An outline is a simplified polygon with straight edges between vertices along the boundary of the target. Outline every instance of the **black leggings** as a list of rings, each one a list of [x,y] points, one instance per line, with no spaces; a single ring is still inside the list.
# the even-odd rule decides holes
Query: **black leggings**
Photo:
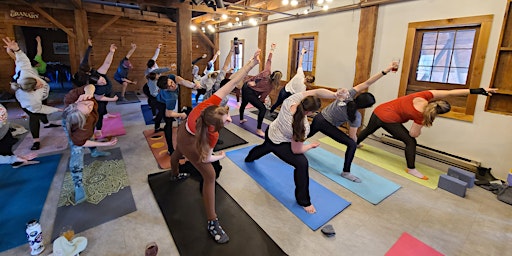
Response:
[[[207,90],[205,89],[197,89],[197,94],[195,96],[196,103],[198,103],[198,102],[200,95],[202,95],[206,94]]]
[[[106,107],[108,103],[107,101],[97,101],[98,105],[98,120],[96,124],[96,129],[101,131],[103,123],[103,118],[106,113],[107,115],[107,109]]]
[[[295,196],[297,203],[302,206],[306,207],[311,205],[309,190],[309,175],[308,170],[309,166],[308,161],[304,154],[296,154],[291,151],[291,142],[285,143],[275,144],[268,138],[268,128],[265,134],[265,139],[264,143],[251,149],[251,150],[245,159],[246,162],[252,162],[260,158],[269,153],[273,153],[286,163],[294,167]]]
[[[44,124],[48,124],[49,122],[46,114],[38,113],[33,113],[28,110],[24,108],[21,109],[29,116],[29,127],[31,134],[34,139],[38,139],[39,138],[40,122]]]
[[[154,105],[157,111],[157,113],[154,120],[154,126],[155,130],[160,128],[160,125],[165,116],[166,106],[166,104],[155,100]]]
[[[329,122],[325,119],[321,113],[319,113],[314,118],[310,127],[310,132],[307,138],[311,137],[318,132],[321,132],[339,143],[346,145],[347,149],[345,153],[345,159],[344,163],[343,172],[350,172],[351,164],[353,160],[357,147],[357,143],[347,135]]]
[[[386,123],[381,120],[373,113],[367,126],[359,135],[358,139],[357,144],[359,144],[367,137],[375,132],[378,128],[382,128],[392,135],[396,139],[402,141],[405,145],[405,156],[407,163],[407,168],[411,169],[415,169],[415,163],[416,147],[417,143],[415,138],[414,138],[409,135],[409,131],[405,128],[403,124],[399,123]]]
[[[147,82],[143,87],[143,93],[147,96],[148,100],[147,99],[148,104],[150,107],[153,116],[156,116],[157,107],[156,106],[156,97],[152,96],[150,93],[149,86],[148,88]]]
[[[270,111],[271,113],[275,111],[275,109],[281,105],[284,101],[286,99],[292,95],[292,93],[286,91],[284,86],[280,91],[278,95],[278,97],[275,103],[275,105],[274,103],[270,109]]]
[[[14,155],[12,148],[18,141],[18,139],[14,138],[11,133],[11,132],[10,128],[2,139],[0,139],[0,155],[5,156],[9,156]]]
[[[264,104],[260,101],[259,94],[259,92],[257,92],[252,89],[245,83],[242,88],[242,100],[239,111],[240,119],[240,120],[244,119],[244,111],[249,102],[259,110],[257,121],[257,129],[261,129],[264,117],[266,112],[266,108]]]

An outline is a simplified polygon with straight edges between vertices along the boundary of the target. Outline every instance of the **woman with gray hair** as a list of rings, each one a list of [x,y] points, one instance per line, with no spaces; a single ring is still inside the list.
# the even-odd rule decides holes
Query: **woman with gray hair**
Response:
[[[117,137],[105,142],[94,141],[90,140],[94,133],[94,129],[99,116],[98,111],[98,105],[94,97],[95,87],[91,84],[85,86],[79,87],[72,90],[64,97],[64,102],[67,106],[64,111],[62,117],[62,121],[65,132],[68,138],[71,152],[69,163],[69,167],[74,185],[75,191],[75,205],[84,202],[87,198],[83,184],[82,176],[84,165],[83,161],[84,153],[83,148],[88,146],[91,150],[91,156],[98,155],[97,146],[114,146],[117,142]]]
[[[19,47],[17,42],[13,41],[8,37],[3,39],[6,48],[14,52],[16,58],[15,62],[16,68],[16,73],[11,84],[11,88],[15,91],[15,95],[22,108],[27,114],[29,117],[29,126],[33,139],[33,143],[32,150],[38,150],[40,147],[40,139],[39,137],[40,121],[46,124],[45,128],[59,127],[60,125],[48,122],[47,115],[61,110],[59,108],[51,107],[44,104],[44,102],[48,97],[50,88],[46,81],[39,76],[36,70],[32,67],[29,59],[23,51]]]

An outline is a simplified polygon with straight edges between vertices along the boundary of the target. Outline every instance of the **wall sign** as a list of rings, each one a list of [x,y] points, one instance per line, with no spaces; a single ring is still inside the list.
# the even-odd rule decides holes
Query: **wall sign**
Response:
[[[10,17],[15,18],[22,18],[39,19],[40,14],[35,12],[29,11],[31,12],[24,11],[20,11],[10,10]]]

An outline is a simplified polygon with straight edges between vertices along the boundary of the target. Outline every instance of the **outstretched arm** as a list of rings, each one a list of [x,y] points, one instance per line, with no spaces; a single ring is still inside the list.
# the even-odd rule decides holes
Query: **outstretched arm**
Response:
[[[37,45],[36,50],[37,48],[36,52],[36,55],[42,56],[42,52],[41,39],[39,36],[36,36],[35,40],[37,41]]]
[[[230,50],[224,62],[222,69],[223,70],[226,72],[229,71],[231,62],[232,56],[235,50],[234,51],[235,47],[236,46],[232,45]]]
[[[11,49],[7,48],[6,47],[6,51],[9,56],[14,60],[16,61],[16,57],[14,53]]]
[[[259,56],[261,51],[259,48],[254,54],[253,56],[246,65],[245,65],[230,77],[231,80],[213,94],[217,95],[219,98],[223,98],[227,96],[235,87],[237,85],[241,82],[243,78],[247,75],[250,70],[260,62]]]
[[[151,59],[155,61],[156,61],[159,55],[161,47],[162,47],[162,44],[158,44],[158,45],[155,51],[154,55]]]
[[[486,96],[490,95],[498,90],[499,89],[491,88],[485,88],[487,89],[482,88],[478,88],[476,89],[464,89],[444,90],[430,90],[430,92],[434,95],[433,100],[437,100],[448,97],[453,96],[464,96],[470,94],[481,94]]]
[[[303,58],[304,54],[308,51],[304,48],[302,48],[300,57],[299,58],[298,67],[302,67],[303,69]]]
[[[265,66],[263,73],[265,71],[271,72],[271,62],[274,50],[275,50],[276,46],[276,45],[277,44],[273,43],[272,42],[271,47]]]
[[[180,76],[175,76],[176,83],[179,85],[182,85],[188,88],[194,89],[196,88],[196,84],[195,83],[185,79]]]
[[[111,65],[113,58],[115,52],[117,48],[115,45],[116,44],[111,44],[109,53],[107,55],[102,66],[99,67],[97,71],[101,74],[106,74],[108,70]]]
[[[218,50],[214,55],[210,61],[210,63],[211,61],[213,65],[214,64],[217,58],[220,54],[220,50]]]
[[[135,43],[131,43],[131,48],[127,54],[126,55],[126,59],[129,59],[134,52],[136,48],[137,47]]]
[[[388,67],[381,71],[377,73],[372,76],[367,80],[364,82],[359,84],[352,88],[355,90],[359,93],[366,90],[375,82],[391,71],[393,67],[394,67],[398,68],[398,64],[396,62],[392,62]]]
[[[316,89],[312,90],[308,90],[302,93],[304,98],[308,96],[315,96],[319,98],[332,99],[338,98],[337,97],[337,93],[326,89]]]

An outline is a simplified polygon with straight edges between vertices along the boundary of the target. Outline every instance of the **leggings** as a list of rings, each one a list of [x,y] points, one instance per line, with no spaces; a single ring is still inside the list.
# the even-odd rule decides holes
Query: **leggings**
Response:
[[[270,109],[270,111],[271,113],[275,111],[275,109],[283,103],[285,99],[286,99],[292,95],[292,93],[286,91],[284,86],[280,91],[278,95],[278,97],[276,101],[272,106]]]
[[[250,103],[256,107],[259,111],[257,121],[257,129],[261,129],[264,117],[266,112],[266,108],[264,104],[260,101],[259,94],[259,93],[250,88],[247,84],[247,83],[243,85],[242,90],[242,100],[239,111],[240,119],[243,119],[245,107]]]
[[[407,168],[411,169],[415,169],[415,163],[416,147],[417,143],[415,138],[414,138],[409,135],[409,131],[405,128],[403,124],[399,123],[386,123],[381,120],[373,113],[366,128],[367,129],[362,130],[358,138],[357,144],[359,144],[367,137],[375,132],[378,128],[382,128],[392,135],[396,139],[402,141],[405,145],[405,156],[407,164]]]
[[[0,155],[5,156],[9,156],[14,155],[12,148],[18,141],[18,139],[14,138],[11,133],[10,128],[1,140],[0,138]]]
[[[177,144],[175,149],[171,156],[171,169],[176,170],[179,166],[179,161],[180,157],[185,156],[190,162],[200,173],[204,181],[204,184],[202,189],[203,201],[206,213],[207,219],[212,220],[217,217],[215,209],[215,183],[216,173],[212,163],[205,163],[200,160],[200,155],[195,146],[195,135],[190,134],[185,127],[186,122],[182,122],[178,127],[177,136]]]
[[[195,96],[196,103],[198,103],[198,102],[200,95],[202,95],[206,94],[207,90],[205,89],[197,89],[197,94]]]
[[[157,113],[154,120],[155,124],[154,125],[155,130],[160,128],[161,121],[163,120],[165,116],[166,104],[155,100],[154,105],[157,111]]]
[[[28,110],[24,108],[22,108],[25,113],[29,116],[29,127],[31,134],[34,139],[39,139],[40,122],[45,123],[43,124],[48,124],[49,122],[46,114],[38,113],[33,113]]]
[[[101,131],[103,123],[103,118],[107,111],[106,107],[108,103],[107,101],[97,101],[98,105],[98,120],[96,124],[96,129]]]
[[[295,196],[297,203],[302,206],[306,207],[311,205],[309,190],[309,175],[308,170],[309,166],[308,161],[304,154],[296,154],[292,152],[291,146],[291,142],[276,144],[272,142],[268,136],[268,128],[265,133],[265,139],[264,143],[253,148],[249,153],[245,159],[245,162],[252,162],[260,158],[269,153],[273,153],[286,163],[294,167]]]
[[[150,107],[153,116],[156,116],[157,107],[156,106],[156,97],[152,96],[150,93],[149,86],[148,88],[147,82],[143,87],[143,93],[147,96],[148,100],[147,99],[148,104]]]
[[[351,166],[355,153],[357,146],[356,142],[340,130],[325,119],[321,113],[319,113],[314,118],[310,127],[310,132],[307,138],[311,137],[318,132],[321,132],[326,135],[338,142],[347,146],[347,149],[345,153],[345,159],[344,163],[343,172],[350,172]]]

